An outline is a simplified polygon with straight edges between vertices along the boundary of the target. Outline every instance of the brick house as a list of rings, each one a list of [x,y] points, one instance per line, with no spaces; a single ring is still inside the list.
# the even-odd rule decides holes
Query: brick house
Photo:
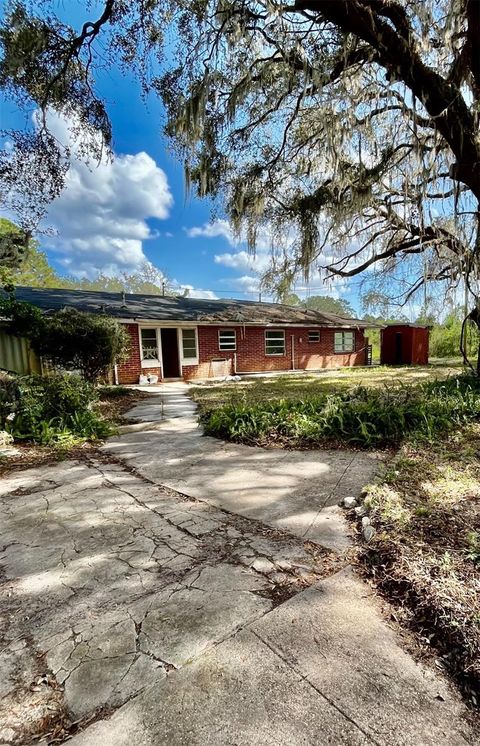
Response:
[[[60,289],[44,289],[20,287],[16,289],[16,299],[31,303],[47,312],[69,307],[88,312],[109,315],[125,325],[131,340],[131,352],[128,360],[115,368],[115,381],[127,384],[138,383],[140,375],[156,375],[161,380],[182,378],[186,380],[224,377],[228,375],[277,371],[308,370],[367,364],[367,342],[364,329],[373,325],[367,322],[280,304],[234,300],[208,300],[178,297]]]

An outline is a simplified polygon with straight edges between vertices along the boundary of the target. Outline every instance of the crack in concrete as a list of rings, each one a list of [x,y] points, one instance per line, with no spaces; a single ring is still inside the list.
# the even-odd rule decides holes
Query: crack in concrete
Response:
[[[277,657],[284,663],[311,688],[315,691],[332,707],[343,717],[362,733],[374,746],[386,746],[376,739],[340,707],[318,687],[309,680],[289,659],[282,655],[280,651],[273,646],[252,629],[248,630]]]

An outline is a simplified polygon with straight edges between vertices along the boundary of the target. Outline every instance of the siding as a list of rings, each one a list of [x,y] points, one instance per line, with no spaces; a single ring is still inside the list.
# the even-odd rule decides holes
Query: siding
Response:
[[[11,335],[0,329],[0,368],[15,373],[26,375],[33,373],[41,373],[41,367],[40,360],[31,349],[27,340]]]

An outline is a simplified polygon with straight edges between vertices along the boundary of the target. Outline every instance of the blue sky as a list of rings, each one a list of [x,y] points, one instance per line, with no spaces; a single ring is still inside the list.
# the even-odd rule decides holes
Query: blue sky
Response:
[[[114,275],[122,271],[132,272],[146,259],[159,268],[174,285],[192,287],[192,293],[221,297],[257,298],[255,275],[268,263],[268,240],[264,241],[255,260],[247,254],[245,246],[234,243],[227,222],[220,219],[210,225],[210,206],[208,202],[185,195],[183,167],[168,150],[168,144],[162,134],[162,111],[160,102],[152,95],[147,102],[142,100],[138,83],[132,78],[124,77],[116,70],[101,72],[97,77],[97,90],[106,101],[113,128],[114,162],[88,168],[81,162],[73,163],[65,191],[49,211],[47,223],[55,233],[38,237],[53,265],[63,273],[93,276],[99,271]],[[322,286],[319,280],[313,279],[310,294],[329,294],[345,297],[360,311],[357,293],[358,281],[347,286],[338,283],[332,288]],[[0,128],[28,126],[24,115],[20,115],[11,102],[2,102]],[[76,26],[84,19],[81,3],[71,2],[63,6],[66,20]],[[53,127],[59,138],[69,138],[66,122],[54,120]]]

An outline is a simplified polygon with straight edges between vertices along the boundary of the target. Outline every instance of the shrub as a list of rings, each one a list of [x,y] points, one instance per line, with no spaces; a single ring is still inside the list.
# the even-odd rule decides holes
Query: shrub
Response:
[[[113,364],[127,358],[129,347],[129,337],[123,326],[109,317],[81,312],[71,308],[63,309],[49,316],[44,314],[31,304],[17,301],[13,298],[0,300],[0,313],[10,319],[8,329],[11,334],[29,339],[32,347],[36,353],[50,360],[54,365],[64,369],[79,371],[88,381],[95,381]]]
[[[111,365],[125,357],[129,346],[129,338],[124,328],[113,319],[77,311],[73,309],[64,309],[47,318],[42,334],[32,340],[32,347],[40,355],[47,357],[55,364],[70,370],[79,370],[88,381],[96,381]]]
[[[16,381],[17,396],[8,407],[1,408],[0,428],[10,432],[16,440],[29,440],[42,444],[72,442],[79,439],[104,437],[112,432],[110,426],[98,416],[93,406],[97,398],[97,392],[93,386],[78,376],[70,374],[61,374],[46,378],[35,376],[20,377]],[[4,391],[4,386],[0,383],[0,391]]]
[[[227,404],[212,411],[206,411],[201,416],[207,434],[225,439],[249,443],[264,443],[279,440],[294,446],[310,446],[327,441],[334,441],[367,448],[396,444],[406,437],[431,440],[440,432],[447,431],[459,424],[480,417],[480,379],[462,376],[444,381],[436,381],[418,386],[391,390],[381,390],[359,387],[348,393],[326,394],[300,400],[278,400],[251,404]]]

